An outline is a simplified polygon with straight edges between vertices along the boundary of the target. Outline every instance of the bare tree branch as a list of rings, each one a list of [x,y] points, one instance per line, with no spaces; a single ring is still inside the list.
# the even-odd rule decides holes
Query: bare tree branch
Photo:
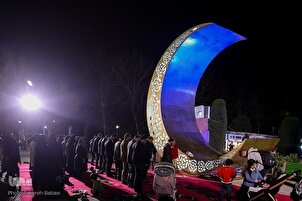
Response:
[[[114,65],[113,69],[118,78],[119,86],[124,89],[128,96],[127,101],[131,109],[133,118],[135,124],[136,132],[139,133],[141,129],[140,128],[143,123],[142,121],[145,121],[145,119],[142,115],[146,101],[146,97],[148,88],[149,81],[151,77],[151,63],[142,55],[137,52],[138,51],[133,50],[132,52],[121,55],[117,59]]]
[[[112,71],[110,66],[109,61],[106,60],[106,56],[102,53],[97,53],[90,61],[87,68],[86,75],[89,79],[90,80],[92,80],[92,87],[95,94],[98,100],[97,107],[97,109],[99,112],[100,125],[104,134],[108,131],[108,127],[107,123],[109,116],[109,114],[113,111],[114,107],[110,107],[108,103],[113,101],[112,100],[113,90],[116,85],[114,82],[114,75]]]

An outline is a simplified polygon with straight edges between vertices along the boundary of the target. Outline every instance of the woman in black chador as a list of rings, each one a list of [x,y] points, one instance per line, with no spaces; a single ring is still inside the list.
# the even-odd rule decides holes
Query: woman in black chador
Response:
[[[66,145],[66,171],[71,175],[75,174],[74,173],[74,165],[75,149],[75,136],[73,135],[71,135]]]
[[[10,135],[5,136],[3,144],[3,155],[5,163],[7,174],[9,176],[15,177],[19,177],[19,170],[18,163],[21,163],[20,155],[19,150],[19,145],[17,142],[16,138],[12,134],[8,134]]]
[[[49,135],[48,138],[47,146],[48,160],[48,167],[47,165],[48,171],[48,190],[58,191],[63,190],[64,185],[63,180],[63,153],[61,145],[56,140],[56,136],[54,135]]]
[[[80,178],[82,177],[84,172],[87,171],[87,161],[88,163],[87,149],[86,147],[84,138],[80,138],[77,144],[76,148],[76,152],[74,160],[74,168],[75,172],[74,172],[76,177]]]
[[[18,163],[21,163],[19,149],[19,145],[15,137],[13,134],[9,134],[9,135],[4,136],[3,147],[3,163],[4,167],[3,172],[7,172],[6,176],[9,181],[13,178],[19,177],[19,168]],[[19,187],[18,187],[14,185],[9,185],[8,191],[18,191],[20,190]],[[2,177],[2,173],[0,176]]]
[[[46,140],[46,136],[44,135],[38,135],[36,141],[36,145],[34,149],[35,154],[34,157],[35,165],[34,163],[34,168],[32,173],[33,177],[32,178],[32,182],[33,190],[37,192],[38,191],[43,191],[47,190],[48,180],[47,172],[48,170],[49,160],[48,162],[49,157],[47,145]]]
[[[171,138],[167,141],[169,142],[164,146],[163,155],[161,159],[161,162],[167,162],[172,163],[172,144],[174,141],[175,140]]]

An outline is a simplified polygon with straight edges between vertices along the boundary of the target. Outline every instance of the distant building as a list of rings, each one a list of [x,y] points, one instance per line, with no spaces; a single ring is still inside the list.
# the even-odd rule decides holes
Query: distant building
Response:
[[[224,147],[225,151],[229,151],[230,145],[231,143],[232,145],[231,146],[232,148],[236,148],[245,138],[249,138],[253,139],[257,138],[260,139],[277,138],[276,136],[266,135],[265,134],[251,133],[241,132],[227,131],[225,137],[225,145]],[[194,108],[195,112],[195,116],[197,124],[197,125],[202,136],[207,143],[209,143],[209,139],[210,135],[208,128],[208,120],[210,117],[210,106],[199,105]]]
[[[225,137],[225,151],[229,151],[229,145],[232,144],[235,146],[232,148],[236,148],[239,144],[243,143],[242,142],[245,138],[254,139],[263,139],[278,138],[275,136],[263,134],[253,133],[241,132],[227,131]]]
[[[204,118],[209,119],[210,117],[210,106],[199,105],[201,106],[197,106],[193,109],[195,109],[195,117],[198,118]]]
[[[197,125],[202,136],[207,143],[209,143],[209,135],[208,124],[208,120],[210,117],[210,106],[199,105],[194,108],[195,110],[195,116],[197,124]]]

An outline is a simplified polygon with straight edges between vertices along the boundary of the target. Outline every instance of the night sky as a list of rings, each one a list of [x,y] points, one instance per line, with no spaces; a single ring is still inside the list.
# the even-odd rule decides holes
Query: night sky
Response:
[[[27,70],[24,80],[31,79],[36,85],[34,89],[47,98],[49,109],[43,114],[49,118],[64,117],[66,121],[62,122],[64,126],[68,118],[74,120],[74,125],[81,125],[82,119],[83,107],[77,111],[70,111],[69,105],[76,104],[73,99],[94,103],[93,96],[87,88],[92,79],[81,75],[91,55],[97,51],[103,51],[111,59],[118,55],[135,49],[144,55],[147,59],[156,64],[165,50],[175,38],[191,27],[202,23],[213,22],[246,37],[247,41],[241,42],[227,49],[213,61],[206,72],[201,82],[212,87],[216,91],[211,90],[203,94],[198,90],[196,104],[210,105],[215,98],[223,98],[227,100],[227,105],[236,104],[235,97],[257,97],[263,111],[262,122],[260,132],[272,134],[272,127],[278,128],[283,118],[287,115],[297,116],[301,119],[301,98],[299,98],[301,74],[297,72],[301,66],[301,57],[298,53],[301,42],[301,31],[297,31],[300,24],[296,5],[283,2],[265,5],[260,1],[243,1],[239,3],[235,1],[188,1],[167,3],[150,1],[139,1],[106,3],[99,1],[83,1],[79,2],[71,1],[22,1],[18,2],[10,1],[0,2],[0,47],[2,51],[13,50],[13,58],[17,61],[15,65],[26,66]],[[133,122],[127,120],[132,119],[127,109],[119,107],[115,121],[122,125],[123,130],[131,129]],[[17,95],[19,91],[12,90],[7,96]],[[16,109],[12,109],[12,115],[22,115]],[[230,119],[234,118],[236,111],[229,111]],[[241,90],[243,83],[248,86],[244,94]],[[66,87],[65,93],[61,94],[58,89]],[[12,107],[4,105],[5,111]],[[3,69],[3,56],[0,64]]]

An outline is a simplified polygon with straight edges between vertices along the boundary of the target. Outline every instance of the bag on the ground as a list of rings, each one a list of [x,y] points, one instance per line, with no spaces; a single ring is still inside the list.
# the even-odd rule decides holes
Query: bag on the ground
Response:
[[[263,165],[265,169],[270,169],[276,166],[276,160],[272,154],[268,151],[259,150],[258,152],[260,153],[261,158],[262,162],[262,166]]]

